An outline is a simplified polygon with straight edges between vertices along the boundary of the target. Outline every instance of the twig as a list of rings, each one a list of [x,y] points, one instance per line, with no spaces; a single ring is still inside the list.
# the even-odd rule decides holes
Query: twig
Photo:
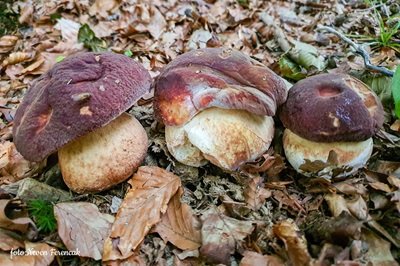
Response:
[[[362,56],[364,60],[364,64],[367,69],[369,69],[380,72],[381,73],[388,76],[393,77],[394,73],[394,72],[384,67],[378,66],[373,65],[370,60],[370,56],[363,46],[357,44],[349,38],[345,36],[345,35],[330,27],[326,26],[319,26],[316,30],[322,31],[324,30],[334,34],[340,38],[340,39],[348,44],[354,49],[356,54],[358,54]]]

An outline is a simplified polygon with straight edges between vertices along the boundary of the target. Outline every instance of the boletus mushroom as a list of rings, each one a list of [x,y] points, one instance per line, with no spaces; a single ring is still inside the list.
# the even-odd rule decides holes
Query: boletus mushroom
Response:
[[[321,74],[299,81],[289,90],[288,99],[281,109],[280,117],[285,127],[283,142],[284,151],[289,163],[299,172],[307,176],[316,175],[327,178],[336,177],[344,177],[352,174],[365,165],[371,155],[373,148],[373,142],[372,137],[382,126],[384,118],[384,113],[382,105],[376,94],[369,89],[367,85],[355,78],[344,74]]]
[[[135,118],[124,112],[129,108],[142,96],[150,90],[151,79],[149,74],[140,64],[125,56],[112,53],[93,53],[85,52],[66,58],[36,80],[27,92],[16,113],[14,121],[13,135],[15,144],[19,152],[27,159],[31,161],[40,161],[58,150],[59,164],[64,180],[70,189],[79,193],[100,191],[108,188],[127,179],[141,163],[146,153],[148,140],[145,130]]]
[[[282,79],[265,66],[241,52],[224,48],[207,48],[191,51],[179,56],[167,65],[155,82],[154,110],[156,117],[164,123],[167,146],[172,155],[181,163],[198,167],[210,162],[226,170],[235,170],[244,163],[255,159],[264,153],[269,147],[274,134],[274,122],[272,117],[275,113],[278,106],[285,101],[287,94],[286,86]]]

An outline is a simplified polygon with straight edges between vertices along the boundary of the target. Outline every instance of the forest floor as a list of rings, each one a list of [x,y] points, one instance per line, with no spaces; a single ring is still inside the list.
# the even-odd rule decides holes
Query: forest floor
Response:
[[[0,2],[0,265],[99,265],[103,259],[105,265],[284,265],[398,265],[400,258],[400,121],[396,119],[391,91],[392,77],[366,67],[363,58],[344,40],[343,35],[364,48],[374,65],[393,71],[400,63],[400,3],[396,0],[296,0],[290,1],[224,0],[165,1],[159,0],[97,0],[9,1]],[[81,51],[110,51],[127,55],[144,65],[154,79],[165,65],[182,53],[199,48],[220,46],[234,48],[261,62],[292,83],[321,72],[351,74],[368,84],[380,98],[386,111],[384,126],[374,138],[374,152],[367,166],[348,178],[328,180],[317,176],[308,178],[296,173],[285,159],[281,138],[283,127],[277,119],[275,138],[270,150],[256,162],[246,164],[238,171],[228,173],[210,164],[197,168],[178,163],[168,151],[162,125],[153,118],[152,94],[147,95],[129,110],[144,126],[149,137],[149,149],[143,165],[159,167],[150,169],[159,182],[176,183],[166,214],[155,211],[149,218],[149,207],[128,211],[135,192],[130,187],[140,181],[132,179],[104,192],[80,195],[69,191],[62,178],[55,155],[40,163],[27,162],[16,150],[12,138],[13,117],[22,98],[34,80],[68,55]],[[121,230],[112,232],[135,245],[126,252],[102,251],[116,246],[107,243],[114,219],[120,219],[119,211],[130,217],[125,224],[125,236]],[[148,187],[147,202],[151,205],[159,199]],[[161,168],[176,174],[167,177]],[[150,174],[142,169],[136,176]],[[148,227],[148,219],[158,221]],[[332,34],[331,28],[344,35]],[[60,251],[78,251],[64,254]],[[28,250],[43,251],[35,253]]]

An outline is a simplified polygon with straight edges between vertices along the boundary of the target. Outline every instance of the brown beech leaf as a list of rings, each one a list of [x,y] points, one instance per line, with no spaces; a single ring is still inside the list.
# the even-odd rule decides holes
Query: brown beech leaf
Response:
[[[243,255],[244,256],[240,262],[240,266],[279,266],[284,265],[284,263],[280,258],[276,256],[266,255],[262,255],[262,254],[250,251],[245,251]]]
[[[98,260],[102,258],[102,253],[104,241],[107,237],[114,219],[111,215],[100,213],[96,205],[86,202],[71,202],[67,203],[59,203],[54,206],[54,212],[57,222],[58,234],[69,251],[78,250],[80,256],[93,258],[93,259]]]
[[[0,201],[0,227],[11,230],[15,230],[23,233],[27,232],[30,226],[35,228],[33,221],[29,218],[28,213],[24,208],[20,200],[14,200],[4,199]]]
[[[20,255],[11,255],[10,252],[0,252],[0,265],[5,266],[46,266],[51,264],[55,257],[56,249],[45,243],[39,243],[25,242],[25,250],[21,250]]]
[[[161,168],[153,166],[142,166],[128,183],[133,187],[127,193],[119,209],[109,237],[104,244],[104,253],[103,260],[105,261],[129,258],[150,230],[152,226],[158,223],[161,219],[161,214],[165,212],[169,202],[172,197],[177,191],[181,184],[179,177]]]
[[[16,44],[18,40],[18,36],[6,35],[1,37],[0,38],[0,54],[5,53],[7,53],[14,49],[14,47]]]
[[[0,228],[0,250],[5,251],[9,251],[13,249],[23,248],[24,246],[24,244],[22,240],[20,240],[21,237],[17,234],[11,231],[5,230]]]
[[[303,266],[310,265],[312,259],[308,251],[307,247],[307,243],[305,237],[301,233],[298,227],[293,221],[289,220],[285,220],[278,223],[273,226],[273,230],[274,234],[278,237],[284,242],[287,253],[292,265],[297,266]]]
[[[206,211],[201,217],[203,224],[201,232],[202,234],[202,246],[200,250],[201,254],[213,263],[218,263],[229,264],[230,260],[230,255],[235,252],[236,245],[240,244],[241,241],[253,231],[254,227],[250,221],[241,221],[224,215],[218,212],[218,210],[214,207]]]
[[[31,177],[37,174],[44,167],[46,163],[45,161],[38,163],[25,160],[22,156],[16,149],[14,143],[6,141],[0,144],[0,184],[6,184],[13,183],[24,178]]]
[[[190,206],[180,201],[183,193],[182,189],[179,190],[170,201],[166,213],[162,217],[161,221],[155,227],[153,231],[158,233],[165,242],[170,242],[181,250],[191,250],[199,248],[201,245],[201,222],[194,214]]]
[[[263,204],[264,204],[266,199],[270,197],[272,195],[271,191],[264,188],[263,178],[259,176],[258,177],[252,178],[249,182],[244,191],[244,195],[246,203],[247,203],[252,210],[256,211],[260,209]]]
[[[15,53],[11,53],[2,63],[2,66],[5,67],[9,65],[14,65],[20,63],[27,62],[33,60],[35,56],[35,53],[21,52],[13,52]]]

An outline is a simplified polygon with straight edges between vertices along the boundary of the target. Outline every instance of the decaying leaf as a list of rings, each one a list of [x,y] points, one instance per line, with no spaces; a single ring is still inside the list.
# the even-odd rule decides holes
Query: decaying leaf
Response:
[[[45,243],[39,243],[25,242],[25,250],[21,250],[20,254],[11,255],[14,253],[6,252],[0,252],[0,265],[5,266],[16,266],[14,265],[23,266],[46,266],[51,264],[54,259],[56,253],[54,248],[49,245]]]
[[[39,173],[41,169],[46,165],[46,161],[38,163],[25,160],[22,156],[16,149],[14,143],[7,141],[0,144],[0,185],[6,183],[6,184],[15,182],[24,178],[31,177]]]
[[[201,224],[198,218],[194,214],[189,205],[181,202],[181,198],[183,193],[183,189],[179,189],[179,191],[173,196],[168,205],[167,211],[163,215],[160,222],[154,227],[153,231],[159,234],[165,242],[170,242],[177,247],[183,250],[191,250],[199,248],[201,245]]]
[[[2,63],[2,66],[5,67],[9,65],[13,65],[21,63],[30,61],[34,59],[35,55],[34,53],[22,52],[13,52],[15,53],[11,53]]]
[[[209,261],[213,263],[218,263],[229,264],[230,259],[230,255],[234,253],[236,246],[241,244],[239,243],[253,231],[254,227],[250,221],[241,221],[224,215],[218,212],[217,208],[213,207],[202,214],[201,218],[203,225],[201,230],[202,236],[202,246],[200,250],[201,254]]]
[[[278,223],[273,226],[273,230],[274,234],[278,237],[284,242],[287,253],[289,258],[292,265],[297,266],[303,266],[310,265],[312,259],[308,251],[307,246],[307,242],[305,238],[302,234],[297,226],[293,221],[289,220],[285,220]]]
[[[266,199],[270,197],[272,195],[271,191],[264,188],[263,178],[259,176],[258,177],[252,178],[249,182],[244,191],[244,195],[246,202],[250,207],[251,209],[255,211],[259,209],[264,204]]]
[[[3,251],[9,251],[14,249],[23,248],[24,246],[24,244],[20,236],[17,234],[11,231],[0,228],[0,250]]]
[[[243,255],[244,256],[241,261],[239,266],[279,266],[284,265],[284,263],[279,257],[270,255],[263,255],[255,252],[249,251],[245,251]]]
[[[368,251],[366,255],[366,260],[368,261],[368,265],[375,266],[397,266],[399,265],[395,260],[392,255],[390,249],[390,243],[374,234],[374,233],[368,230],[363,230],[362,239],[364,241],[368,244]]]
[[[168,202],[177,191],[181,184],[179,177],[163,169],[153,166],[145,166],[140,168],[129,182],[132,187],[126,195],[119,209],[109,237],[104,244],[104,252],[103,261],[122,259],[130,257],[149,231],[153,225],[157,224],[161,219],[161,214],[166,212]]]
[[[2,199],[0,202],[0,227],[11,230],[15,230],[24,233],[26,233],[30,227],[35,228],[34,222],[30,219],[26,210],[20,200],[14,199],[15,200]]]
[[[98,260],[102,258],[102,253],[104,241],[107,237],[114,219],[114,217],[110,215],[100,213],[96,205],[86,202],[72,202],[68,203],[59,203],[54,206],[54,213],[57,221],[58,233],[66,247],[71,251],[79,250],[80,256],[89,257]]]

